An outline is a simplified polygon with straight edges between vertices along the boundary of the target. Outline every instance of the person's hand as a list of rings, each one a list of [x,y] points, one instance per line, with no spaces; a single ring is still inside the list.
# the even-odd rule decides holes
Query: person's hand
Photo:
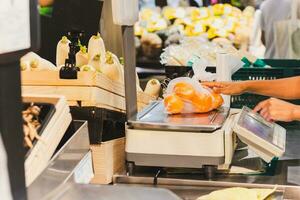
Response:
[[[201,84],[212,89],[213,89],[213,91],[217,93],[221,93],[227,95],[239,95],[245,92],[246,90],[246,86],[244,82],[203,82]]]
[[[299,109],[297,105],[292,104],[285,101],[274,98],[271,98],[261,102],[254,108],[254,112],[259,112],[261,116],[267,120],[268,121],[280,121],[289,122],[295,120],[296,120],[295,113],[297,109]]]

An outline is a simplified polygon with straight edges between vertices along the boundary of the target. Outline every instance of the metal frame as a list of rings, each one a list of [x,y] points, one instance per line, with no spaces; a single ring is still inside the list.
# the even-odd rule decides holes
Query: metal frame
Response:
[[[3,142],[6,149],[7,155],[7,159],[10,182],[11,187],[12,195],[14,199],[26,199],[25,175],[24,172],[24,163],[25,151],[23,145],[22,121],[21,114],[22,107],[21,100],[20,72],[19,67],[19,63],[14,63],[0,66],[0,129],[2,133]]]
[[[137,112],[137,101],[136,84],[136,80],[135,76],[136,72],[136,58],[134,42],[134,30],[133,26],[122,26],[122,40],[123,44],[124,66],[124,70],[125,88],[125,92],[126,110],[127,120],[134,120]]]

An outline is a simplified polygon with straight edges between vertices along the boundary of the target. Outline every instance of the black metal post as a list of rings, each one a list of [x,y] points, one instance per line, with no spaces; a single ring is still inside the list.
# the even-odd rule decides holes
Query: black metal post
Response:
[[[125,89],[126,111],[127,116],[127,120],[131,119],[135,119],[134,118],[137,112],[137,102],[136,81],[136,56],[135,52],[134,33],[133,26],[122,26],[122,37],[123,45],[124,65],[124,69]]]
[[[21,99],[21,93],[20,70],[19,63],[12,63],[0,66],[0,128],[2,135],[3,142],[6,149],[9,175],[12,195],[15,200],[23,200],[27,199],[26,194],[25,180],[24,167],[24,162],[25,150],[23,146],[23,137],[21,112],[22,108]]]

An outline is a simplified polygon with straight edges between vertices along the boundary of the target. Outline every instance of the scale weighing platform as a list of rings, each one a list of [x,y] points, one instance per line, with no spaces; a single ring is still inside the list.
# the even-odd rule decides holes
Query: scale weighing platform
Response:
[[[221,128],[227,117],[229,113],[229,108],[223,108],[223,107],[218,110],[213,111],[208,113],[200,114],[191,114],[171,115],[167,114],[165,110],[164,106],[162,102],[154,102],[147,107],[141,112],[137,116],[137,121],[129,121],[129,125],[135,128],[155,130],[163,130],[186,131],[204,131],[211,132]]]
[[[151,104],[136,116],[136,120],[129,120],[126,129],[126,145],[125,149],[127,162],[130,169],[134,166],[172,167],[193,168],[197,168],[216,167],[223,170],[228,170],[232,161],[237,143],[237,137],[246,144],[259,156],[266,162],[270,162],[272,158],[282,156],[285,151],[286,135],[286,130],[277,124],[268,122],[262,118],[259,114],[252,112],[249,108],[245,107],[242,109],[231,109],[223,107],[208,113],[200,114],[189,114],[167,115],[162,101],[156,101]]]

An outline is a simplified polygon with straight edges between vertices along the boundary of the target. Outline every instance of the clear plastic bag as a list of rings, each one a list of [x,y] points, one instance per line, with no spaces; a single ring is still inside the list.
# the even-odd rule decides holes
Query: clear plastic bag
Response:
[[[218,94],[214,93],[211,89],[203,87],[197,80],[191,78],[185,77],[181,77],[172,80],[168,85],[166,92],[164,96],[164,103],[167,113],[171,114],[188,113],[205,113],[218,108],[223,104],[223,98]]]
[[[215,73],[207,72],[206,69],[209,64],[207,61],[202,59],[198,57],[196,57],[193,61],[192,67],[193,69],[194,74],[193,79],[197,80],[198,81],[212,81],[216,80],[216,75]]]
[[[161,63],[167,66],[187,66],[190,60],[194,58],[196,56],[201,58],[201,59],[206,61],[209,66],[216,66],[216,58],[217,53],[221,52],[225,52],[229,51],[230,52],[234,51],[232,46],[222,46],[217,43],[211,42],[206,39],[206,38],[200,36],[198,37],[185,37],[182,41],[181,40],[179,45],[172,45],[165,48],[163,53],[161,55]]]

